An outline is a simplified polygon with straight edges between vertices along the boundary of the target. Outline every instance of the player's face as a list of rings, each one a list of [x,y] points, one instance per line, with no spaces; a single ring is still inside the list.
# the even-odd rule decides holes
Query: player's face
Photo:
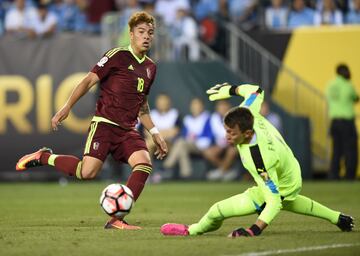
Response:
[[[152,24],[143,22],[139,24],[132,29],[134,30],[130,32],[130,37],[132,46],[135,48],[134,50],[141,53],[146,52],[150,49],[153,40],[154,34],[154,28]]]
[[[252,134],[252,131],[248,130],[244,132],[241,131],[238,125],[237,125],[233,128],[228,127],[225,123],[224,125],[226,132],[226,138],[227,142],[231,145],[243,144],[248,143],[251,138]]]

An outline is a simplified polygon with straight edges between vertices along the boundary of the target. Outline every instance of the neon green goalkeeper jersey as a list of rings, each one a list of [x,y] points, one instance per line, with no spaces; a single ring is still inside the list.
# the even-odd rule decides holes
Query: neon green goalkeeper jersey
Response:
[[[282,200],[294,200],[297,195],[300,191],[302,182],[299,163],[277,129],[259,113],[264,96],[264,92],[258,86],[252,85],[240,85],[237,90],[239,95],[244,97],[244,102],[239,106],[249,108],[254,117],[254,124],[253,128],[255,132],[250,144],[242,144],[237,146],[243,165],[251,174],[261,191],[266,205],[258,218],[268,224],[274,219],[282,207]]]

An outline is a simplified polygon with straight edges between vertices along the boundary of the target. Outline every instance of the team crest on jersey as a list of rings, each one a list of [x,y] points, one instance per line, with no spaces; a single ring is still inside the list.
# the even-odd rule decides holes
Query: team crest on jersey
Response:
[[[93,144],[93,148],[94,150],[98,150],[100,143],[98,142],[94,142]]]
[[[104,57],[100,59],[100,60],[97,64],[97,66],[102,67],[104,67],[104,64],[108,61],[108,57],[106,56],[104,56]]]
[[[150,80],[151,77],[151,73],[150,68],[146,68],[147,76]]]

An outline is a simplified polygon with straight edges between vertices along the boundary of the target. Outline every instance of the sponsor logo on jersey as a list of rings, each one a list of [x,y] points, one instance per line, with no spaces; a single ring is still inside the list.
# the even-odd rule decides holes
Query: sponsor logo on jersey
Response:
[[[108,61],[108,57],[106,56],[104,56],[104,57],[100,59],[100,60],[97,64],[97,66],[102,67],[104,67],[104,64]]]
[[[151,72],[149,68],[146,68],[147,76],[150,80],[151,77]]]
[[[129,65],[128,68],[128,70],[132,70],[133,72],[134,69],[132,65]]]

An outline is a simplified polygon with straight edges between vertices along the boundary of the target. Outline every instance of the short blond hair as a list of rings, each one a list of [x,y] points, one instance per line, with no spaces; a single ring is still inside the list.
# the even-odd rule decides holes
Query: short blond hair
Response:
[[[152,24],[154,28],[155,26],[155,18],[151,15],[146,12],[142,11],[138,11],[140,12],[135,12],[130,18],[128,24],[131,32],[134,28],[134,27],[141,23],[143,23]]]

